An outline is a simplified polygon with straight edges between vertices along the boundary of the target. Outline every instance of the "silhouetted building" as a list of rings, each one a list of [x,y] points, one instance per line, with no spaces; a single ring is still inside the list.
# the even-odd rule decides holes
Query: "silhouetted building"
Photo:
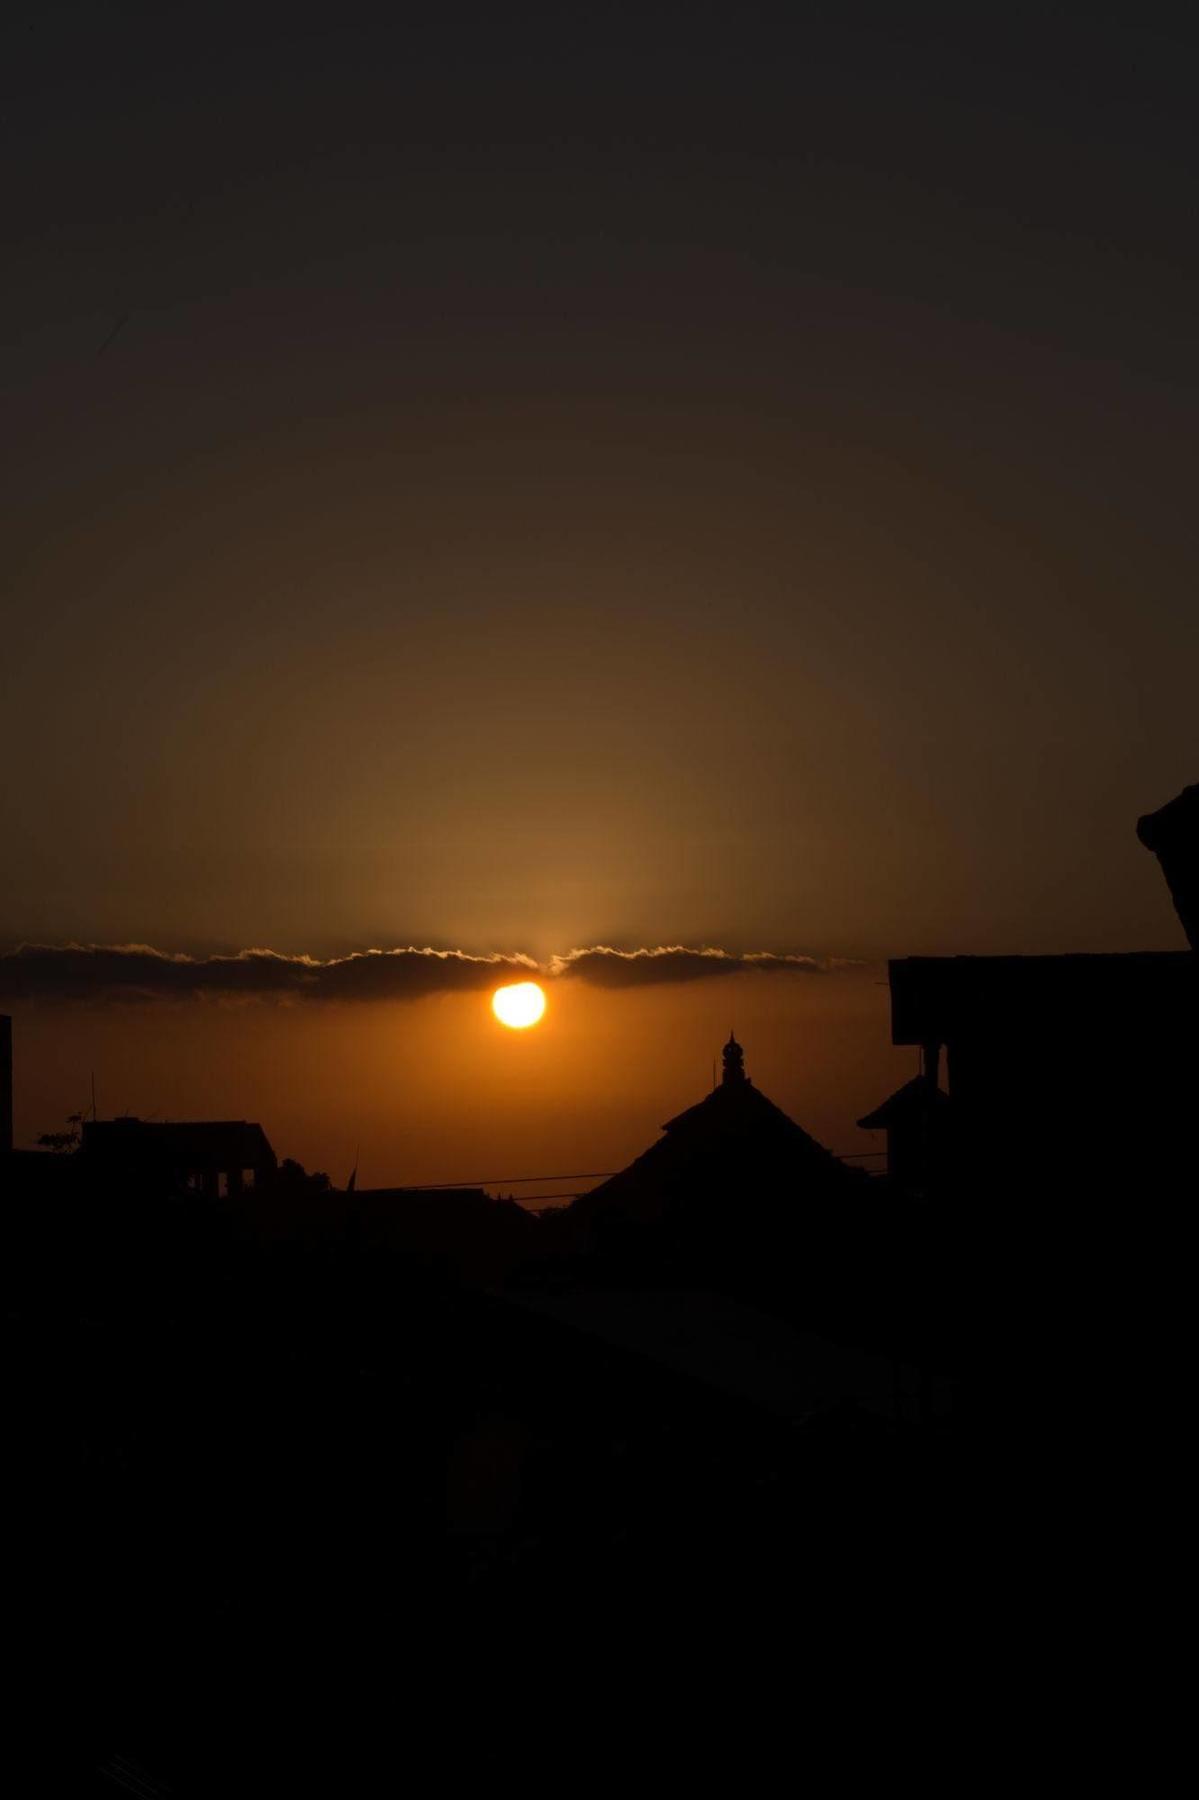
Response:
[[[857,1121],[861,1129],[886,1131],[888,1177],[894,1185],[908,1195],[926,1198],[940,1189],[948,1173],[951,1157],[950,1133],[952,1109],[947,1095],[939,1088],[936,1061],[923,1072],[902,1086],[877,1108]]]
[[[735,1038],[734,1034],[730,1031],[730,1037],[722,1050],[722,1085],[735,1085],[749,1081],[744,1066],[744,1054],[742,1048]]]
[[[277,1169],[277,1157],[260,1125],[244,1121],[161,1122],[122,1118],[83,1124],[81,1154],[90,1169],[107,1180],[127,1180],[140,1186],[156,1184],[168,1191],[199,1194],[214,1198],[268,1186]]]
[[[735,1234],[751,1216],[760,1219],[764,1210],[790,1209],[799,1203],[861,1193],[869,1178],[847,1166],[814,1139],[755,1087],[745,1071],[742,1046],[731,1036],[723,1051],[722,1081],[702,1101],[662,1125],[664,1136],[627,1168],[573,1202],[568,1213],[585,1226],[610,1218],[649,1225],[666,1221],[686,1233],[689,1221],[705,1217],[710,1227]]]
[[[890,962],[893,1040],[898,1045],[920,1045],[931,1061],[944,1046],[959,1170],[963,1184],[1015,1200],[1036,1193],[1080,1197],[1120,1186],[1131,1203],[1145,1198],[1148,1190],[1192,1181],[1189,1130],[1199,1078],[1199,962],[1190,952],[1012,957],[905,958]]]
[[[12,1051],[12,1021],[9,1015],[0,1015],[0,1156],[11,1152],[13,1147],[13,1074]]]
[[[907,958],[890,963],[893,1042],[922,1047],[927,1071],[945,1048],[955,1157],[961,1187],[1015,1202],[1033,1195],[1057,1201],[1116,1194],[1130,1204],[1192,1189],[1194,1152],[1189,1139],[1199,1084],[1199,960],[1192,952],[1091,955]],[[1138,838],[1157,854],[1191,946],[1199,945],[1199,786],[1191,786],[1167,805],[1137,821]],[[882,1109],[862,1123],[885,1122]]]

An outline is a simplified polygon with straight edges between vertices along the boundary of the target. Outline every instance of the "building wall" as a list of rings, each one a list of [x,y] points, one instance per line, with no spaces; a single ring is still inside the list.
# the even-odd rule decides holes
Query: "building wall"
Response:
[[[945,1046],[947,1078],[959,1140],[960,1186],[1015,1204],[1043,1201],[1079,1203],[1116,1193],[1143,1198],[1193,1190],[1197,1162],[1195,1118],[1199,1086],[1199,959],[1189,952],[1100,956],[899,959],[891,964],[894,1042]]]
[[[1075,1035],[1062,1032],[1030,1053],[1026,1036],[963,1033],[948,1046],[948,1080],[959,1132],[964,1175],[974,1184],[1079,1201],[1121,1185],[1126,1191],[1163,1190],[1186,1180],[1196,1161],[1194,1134],[1195,1061],[1193,1045],[1159,1023],[1156,1032],[1137,1028],[1145,1022],[1127,1019],[1121,1028]]]
[[[6,1154],[13,1149],[13,1095],[12,1022],[9,1016],[0,1014],[0,1154]]]

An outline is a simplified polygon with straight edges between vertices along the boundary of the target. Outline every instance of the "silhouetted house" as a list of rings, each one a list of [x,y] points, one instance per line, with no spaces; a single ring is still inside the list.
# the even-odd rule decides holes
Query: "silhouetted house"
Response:
[[[927,1070],[945,1049],[959,1186],[999,1200],[1082,1200],[1114,1193],[1130,1204],[1193,1191],[1195,1150],[1191,1140],[1199,1085],[1199,956],[1186,952],[896,959],[890,965],[893,1042],[923,1047]],[[1192,786],[1156,812],[1138,820],[1137,837],[1158,856],[1180,919],[1192,945],[1199,946],[1199,786]]]
[[[894,1186],[915,1197],[929,1197],[943,1185],[950,1156],[950,1126],[952,1109],[947,1095],[938,1086],[936,1065],[906,1083],[870,1113],[857,1121],[861,1129],[886,1131],[888,1175]]]
[[[907,958],[890,962],[892,1037],[896,1044],[922,1046],[931,1065],[944,1047],[960,1178],[968,1188],[1006,1198],[1095,1194],[1118,1186],[1131,1202],[1145,1198],[1151,1190],[1193,1184],[1194,1148],[1190,1141],[1199,1081],[1199,958],[1182,952],[1050,956]]]
[[[81,1154],[89,1172],[108,1181],[125,1181],[143,1187],[154,1185],[170,1192],[201,1194],[212,1199],[270,1185],[277,1168],[277,1158],[260,1124],[243,1121],[160,1122],[123,1118],[83,1124]]]
[[[704,1235],[730,1243],[738,1234],[760,1232],[774,1219],[793,1216],[796,1207],[859,1196],[870,1185],[867,1177],[841,1162],[759,1091],[745,1073],[742,1047],[731,1036],[723,1050],[723,1079],[704,1099],[663,1125],[664,1136],[624,1170],[573,1202],[567,1214],[594,1241],[618,1226],[662,1227],[672,1236]]]

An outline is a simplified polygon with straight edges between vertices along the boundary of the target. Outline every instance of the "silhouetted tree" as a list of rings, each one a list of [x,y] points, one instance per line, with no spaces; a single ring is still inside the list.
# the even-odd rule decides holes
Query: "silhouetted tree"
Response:
[[[76,1113],[68,1116],[67,1123],[71,1129],[64,1131],[42,1133],[37,1140],[38,1145],[59,1154],[72,1152],[79,1148],[80,1140],[80,1130],[84,1117],[83,1113]]]
[[[319,1171],[310,1173],[296,1160],[287,1157],[280,1163],[276,1177],[276,1191],[295,1194],[316,1194],[328,1192],[331,1186],[330,1178],[327,1173]]]

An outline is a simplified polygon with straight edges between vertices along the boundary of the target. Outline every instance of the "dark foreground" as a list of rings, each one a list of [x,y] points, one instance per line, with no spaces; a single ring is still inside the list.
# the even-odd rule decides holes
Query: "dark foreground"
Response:
[[[756,1296],[744,1261],[732,1270],[734,1331],[762,1338],[734,1352],[692,1343],[681,1358],[660,1355],[650,1327],[666,1308],[702,1318],[720,1271],[545,1255],[525,1239],[501,1263],[365,1241],[356,1229],[289,1232],[247,1210],[66,1193],[48,1205],[9,1200],[6,1317],[15,1402],[11,1418],[15,1629],[37,1749],[23,1791],[71,1791],[131,1787],[109,1760],[124,1755],[147,1793],[285,1792],[321,1769],[324,1791],[375,1791],[421,1741],[449,1764],[493,1753],[515,1729],[528,1751],[574,1717],[596,1756],[650,1699],[655,1731],[667,1730],[669,1691],[787,1691],[786,1718],[828,1686],[866,1694],[872,1671],[891,1694],[919,1668],[927,1706],[951,1677],[944,1651],[984,1631],[1023,1552],[1005,1511],[1004,1435],[987,1413],[988,1384],[952,1307],[929,1329],[913,1264],[893,1313],[854,1301],[844,1267],[818,1306],[819,1269],[796,1281],[791,1319],[778,1269]],[[778,1360],[779,1333],[797,1333],[815,1372],[789,1390]],[[839,1381],[846,1350],[882,1382]],[[707,1727],[693,1715],[684,1735],[694,1745]],[[941,1263],[926,1304],[951,1275]]]

